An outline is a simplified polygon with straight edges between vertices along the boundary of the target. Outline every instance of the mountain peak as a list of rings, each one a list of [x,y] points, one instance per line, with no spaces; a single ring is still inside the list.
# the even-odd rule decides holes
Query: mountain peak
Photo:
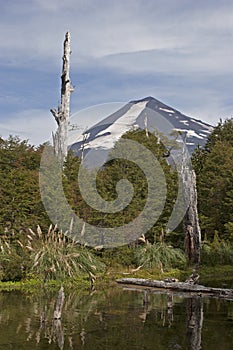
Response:
[[[150,96],[148,96],[138,100],[133,100],[128,103],[138,103],[146,101],[154,100],[157,101],[154,97]]]
[[[189,151],[191,154],[198,145],[204,146],[208,136],[212,130],[212,126],[200,120],[187,116],[175,109],[150,96],[137,100],[131,101],[107,117],[90,128],[84,133],[85,137],[77,140],[78,141],[69,147],[74,151],[75,154],[79,155],[84,145],[84,149],[87,153],[92,149],[94,149],[107,154],[109,151],[120,138],[123,134],[130,130],[139,128],[143,130],[145,128],[153,133],[158,131],[161,132],[167,136],[174,130],[179,131],[184,140]],[[85,139],[85,144],[83,144],[83,139]]]

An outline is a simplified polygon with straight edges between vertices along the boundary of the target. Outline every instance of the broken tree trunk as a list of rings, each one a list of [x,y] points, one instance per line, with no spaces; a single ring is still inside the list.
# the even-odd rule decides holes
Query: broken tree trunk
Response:
[[[199,222],[197,206],[197,197],[196,182],[196,178],[195,171],[190,169],[185,169],[182,174],[185,196],[187,196],[189,201],[187,210],[184,216],[183,223],[184,232],[185,238],[185,250],[188,257],[189,263],[190,265],[194,265],[198,266],[200,262],[201,250],[201,232]]]
[[[233,300],[233,289],[226,289],[218,288],[206,287],[202,285],[192,284],[184,282],[168,282],[155,280],[151,280],[136,278],[121,278],[123,279],[119,279],[115,282],[122,284],[131,285],[133,285],[163,289],[170,290],[193,293],[198,293],[198,295],[202,295],[213,296],[226,299]]]
[[[67,142],[68,132],[68,128],[70,113],[70,95],[74,89],[71,84],[69,75],[70,65],[70,34],[68,31],[65,36],[64,45],[63,61],[63,65],[61,79],[61,103],[58,107],[58,110],[54,109],[50,110],[54,117],[58,125],[58,128],[55,134],[53,134],[53,139],[54,149],[56,154],[61,162],[62,164],[67,154],[67,149],[68,145]]]

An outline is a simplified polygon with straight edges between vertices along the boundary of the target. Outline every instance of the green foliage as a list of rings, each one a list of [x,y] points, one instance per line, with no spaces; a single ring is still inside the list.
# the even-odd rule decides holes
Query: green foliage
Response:
[[[152,269],[157,268],[161,269],[161,271],[166,270],[172,268],[184,268],[187,264],[187,260],[184,253],[181,249],[173,247],[164,242],[162,235],[160,241],[161,242],[156,242],[152,244],[148,241],[142,238],[145,244],[135,249],[135,254],[136,260],[138,265],[143,267]]]
[[[99,254],[101,257],[101,259],[106,265],[111,266],[116,266],[116,265],[128,267],[136,264],[135,255],[135,247],[129,246],[128,245],[124,246],[110,249],[107,249],[100,253]]]
[[[0,199],[1,203],[0,212],[0,231],[7,229],[16,229],[18,232],[21,228],[34,227],[37,223],[47,227],[49,222],[48,218],[41,202],[39,187],[39,174],[40,158],[43,147],[39,147],[36,149],[25,141],[21,141],[18,137],[11,137],[5,141],[1,139],[0,148]]]
[[[212,266],[219,265],[229,265],[233,264],[233,246],[229,243],[219,239],[217,232],[215,232],[214,240],[212,242],[208,241],[205,240],[202,245],[201,256],[201,263],[204,265]]]
[[[5,257],[7,256],[2,256],[0,257],[1,271],[2,272],[0,276],[2,282],[3,281],[18,281],[25,277],[25,274],[23,270],[23,258],[21,257],[17,254],[12,252],[11,256]]]
[[[29,240],[28,241],[27,247],[31,253],[32,267],[31,272],[42,277],[44,281],[51,279],[63,280],[68,277],[75,278],[82,274],[87,274],[92,281],[94,281],[96,273],[103,270],[104,266],[87,248],[80,246],[61,232],[55,227],[50,226],[49,230],[44,235],[38,225],[37,232],[30,230],[31,235],[28,235]]]
[[[40,157],[43,151],[43,146],[36,148],[16,137],[11,137],[6,140],[0,139],[0,237],[4,251],[0,251],[0,279],[9,280],[19,280],[31,272],[40,276],[45,279],[72,277],[85,273],[92,279],[101,266],[98,259],[87,249],[79,246],[57,230],[52,228],[46,233],[41,233],[51,224],[41,201],[39,182]],[[232,263],[232,246],[228,242],[233,242],[233,132],[233,118],[224,122],[221,121],[210,136],[204,149],[198,148],[193,156],[193,165],[197,175],[198,202],[202,232],[207,238],[203,245],[202,254],[203,263],[213,264],[218,263]],[[101,227],[116,227],[124,225],[130,222],[140,214],[146,202],[148,194],[148,184],[143,172],[135,163],[122,159],[109,160],[97,173],[97,189],[101,197],[107,201],[111,201],[117,198],[117,183],[122,179],[127,179],[133,186],[134,194],[131,202],[122,210],[116,213],[102,213],[92,208],[83,200],[78,184],[78,174],[80,166],[80,159],[69,153],[64,166],[63,185],[67,200],[78,216],[91,224]],[[167,268],[185,265],[184,253],[179,249],[183,243],[182,230],[166,235],[165,240],[157,242],[160,232],[166,225],[173,209],[177,194],[177,172],[166,162],[166,148],[163,143],[158,141],[156,135],[140,130],[126,132],[123,137],[142,144],[155,155],[161,166],[166,177],[167,193],[165,206],[159,219],[146,234],[146,245],[133,248],[129,247],[114,249],[101,253],[103,261],[111,260],[113,264],[134,265],[141,265],[148,267]],[[57,204],[59,218],[63,210],[58,197]],[[215,240],[211,243],[214,237],[217,230],[220,241]],[[49,204],[54,198],[51,194],[47,199]],[[35,229],[39,223],[42,228],[42,232]],[[56,192],[56,180],[52,191]],[[32,228],[29,234],[29,239],[27,226]],[[86,180],[88,183],[89,175],[87,172]]]
[[[12,238],[15,236],[13,231],[5,235],[0,238],[0,281],[18,281],[25,277],[29,267],[28,260],[29,262],[29,255],[26,249],[22,249],[21,245],[16,244],[12,243]],[[23,250],[24,252],[26,254],[23,254]]]
[[[94,282],[96,274],[104,271],[104,265],[91,251],[84,247],[77,244],[61,232],[51,225],[47,233],[43,233],[38,225],[36,232],[28,228],[26,238],[25,233],[17,234],[13,231],[8,232],[1,236],[0,243],[0,281],[19,281],[29,276],[31,277],[35,276],[45,282],[51,280],[63,280],[67,278],[77,279],[81,276],[87,276],[88,279]],[[21,240],[14,237],[21,237]]]
[[[207,142],[206,146],[203,150],[199,149],[193,154],[193,165],[197,175],[198,207],[200,215],[200,222],[203,234],[207,236],[208,239],[213,239],[216,229],[221,239],[233,240],[231,224],[233,215],[233,132],[233,119],[229,119],[224,122],[220,121],[218,125],[210,135]]]
[[[233,119],[231,118],[224,120],[223,122],[220,118],[220,120],[218,124],[208,138],[205,149],[211,151],[212,148],[219,142],[226,142],[233,146],[233,137],[232,139],[233,131]]]
[[[35,230],[38,224],[45,230],[51,223],[45,210],[41,198],[39,184],[39,178],[40,160],[44,147],[42,146],[36,148],[23,141],[16,137],[11,137],[7,140],[1,140],[0,147],[0,198],[2,204],[0,210],[0,232],[6,229],[14,229],[18,236],[13,239],[22,239],[18,234],[22,228],[26,237],[27,226]],[[116,199],[117,194],[116,189],[117,182],[122,179],[127,179],[134,186],[134,195],[130,205],[126,206],[121,212],[110,214],[100,212],[88,206],[82,197],[78,184],[78,173],[80,165],[80,161],[78,157],[73,157],[70,152],[64,166],[63,185],[67,200],[78,216],[93,225],[107,227],[116,227],[126,224],[139,215],[143,208],[147,199],[147,182],[142,170],[134,164],[120,159],[108,162],[98,173],[97,178],[97,186],[100,196],[109,201]],[[153,226],[146,236],[153,242],[155,234],[162,229],[161,228],[165,226],[170,215],[176,198],[177,188],[177,173],[168,165],[164,154],[166,150],[164,145],[158,142],[157,137],[149,133],[149,138],[144,131],[137,130],[128,132],[123,137],[140,143],[152,152],[159,161],[166,177],[167,193],[165,207],[159,221]],[[52,203],[52,210],[57,207],[57,211],[54,215],[60,218],[64,215],[64,211],[61,207],[61,202],[54,194],[57,189],[56,184],[50,186],[53,192],[45,198],[48,208]],[[58,203],[53,203],[56,198]],[[63,219],[67,222],[67,217]],[[86,178],[88,182],[88,173]]]
[[[233,222],[231,221],[229,222],[228,222],[225,224],[224,225],[227,236],[232,243],[233,241]]]
[[[135,163],[125,160],[123,154],[121,158],[108,161],[105,166],[98,171],[96,185],[99,194],[105,201],[114,201],[117,197],[117,184],[120,180],[124,179],[128,180],[133,187],[134,194],[130,204],[120,211],[116,213],[109,213],[101,212],[89,207],[84,201],[79,190],[78,183],[78,174],[80,163],[77,157],[72,157],[72,154],[69,154],[65,165],[63,182],[66,195],[70,204],[77,214],[81,218],[93,225],[103,227],[118,227],[126,224],[130,222],[140,214],[144,207],[148,196],[148,187],[147,180],[143,171]],[[166,179],[167,193],[164,210],[155,224],[147,233],[147,237],[152,243],[157,232],[161,231],[161,227],[165,227],[173,208],[176,199],[177,191],[177,183],[178,179],[177,172],[168,164],[164,155],[166,149],[162,143],[158,143],[157,137],[149,132],[148,136],[143,130],[128,131],[123,137],[141,144],[147,149],[151,151],[159,162],[163,170]],[[159,191],[163,187],[158,185],[159,181],[165,181],[156,177],[157,192],[157,197],[155,200],[160,201]],[[86,179],[90,193],[94,189],[90,188],[90,183],[89,179],[91,174],[87,170]],[[118,143],[114,146],[117,147]],[[133,149],[130,151],[133,153]]]

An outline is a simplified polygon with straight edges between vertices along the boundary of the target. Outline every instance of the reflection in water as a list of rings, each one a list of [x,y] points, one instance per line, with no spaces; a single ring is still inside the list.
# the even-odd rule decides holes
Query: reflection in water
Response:
[[[118,350],[122,348],[129,350],[143,349],[152,350],[182,349],[195,350],[205,349],[212,350],[218,349],[229,350],[233,348],[233,302],[199,297],[192,298],[173,292],[162,294],[157,291],[114,288],[106,291],[91,292],[83,291],[67,293],[64,305],[62,319],[53,321],[53,314],[57,293],[47,293],[37,296],[27,295],[19,293],[0,293],[0,350],[17,349],[32,350],[74,350],[78,349],[85,350]],[[219,328],[219,334],[215,330]]]
[[[61,321],[60,319],[57,319],[53,321],[53,330],[55,334],[57,341],[58,344],[60,349],[63,350],[64,344],[64,334],[62,326]]]
[[[203,303],[201,298],[199,297],[195,297],[197,298],[191,298],[186,300],[186,317],[187,335],[187,339],[188,349],[191,350],[200,350],[201,348],[201,337],[203,321]]]
[[[169,327],[171,327],[173,320],[173,293],[171,292],[167,294],[167,309],[168,319]]]

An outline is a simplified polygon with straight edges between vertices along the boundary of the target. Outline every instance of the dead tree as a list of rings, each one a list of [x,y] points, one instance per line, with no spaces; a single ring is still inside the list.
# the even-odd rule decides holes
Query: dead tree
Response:
[[[171,291],[180,293],[184,293],[190,295],[194,293],[198,296],[203,296],[220,298],[228,300],[233,300],[233,289],[229,289],[219,288],[208,287],[201,285],[184,282],[169,282],[158,280],[147,279],[137,278],[123,278],[115,280],[117,283],[127,285],[132,285],[144,287],[148,288],[149,287],[157,289],[157,291],[162,289],[166,290],[170,292]]]
[[[185,238],[185,248],[188,258],[190,265],[194,265],[198,266],[200,262],[201,248],[201,232],[199,222],[197,206],[197,197],[196,182],[196,178],[195,171],[188,169],[182,174],[183,178],[184,190],[188,196],[189,200],[188,207],[183,220],[183,226]]]
[[[70,34],[68,31],[65,36],[64,45],[63,61],[63,65],[61,79],[61,102],[59,106],[58,105],[58,110],[54,109],[50,110],[54,117],[58,125],[57,131],[53,136],[53,142],[55,153],[58,157],[61,162],[61,164],[67,155],[67,146],[68,128],[70,113],[70,95],[74,89],[72,86],[69,75],[70,65],[70,53],[71,55],[70,46]]]
[[[197,198],[196,179],[196,175],[194,170],[192,169],[187,157],[186,142],[187,134],[184,140],[184,145],[182,155],[181,177],[183,185],[183,189],[184,203],[187,204],[187,209],[184,216],[183,221],[183,227],[185,239],[184,241],[185,245],[185,249],[188,259],[190,265],[195,265],[197,268],[200,262],[201,250],[201,231],[199,221],[197,206]]]

